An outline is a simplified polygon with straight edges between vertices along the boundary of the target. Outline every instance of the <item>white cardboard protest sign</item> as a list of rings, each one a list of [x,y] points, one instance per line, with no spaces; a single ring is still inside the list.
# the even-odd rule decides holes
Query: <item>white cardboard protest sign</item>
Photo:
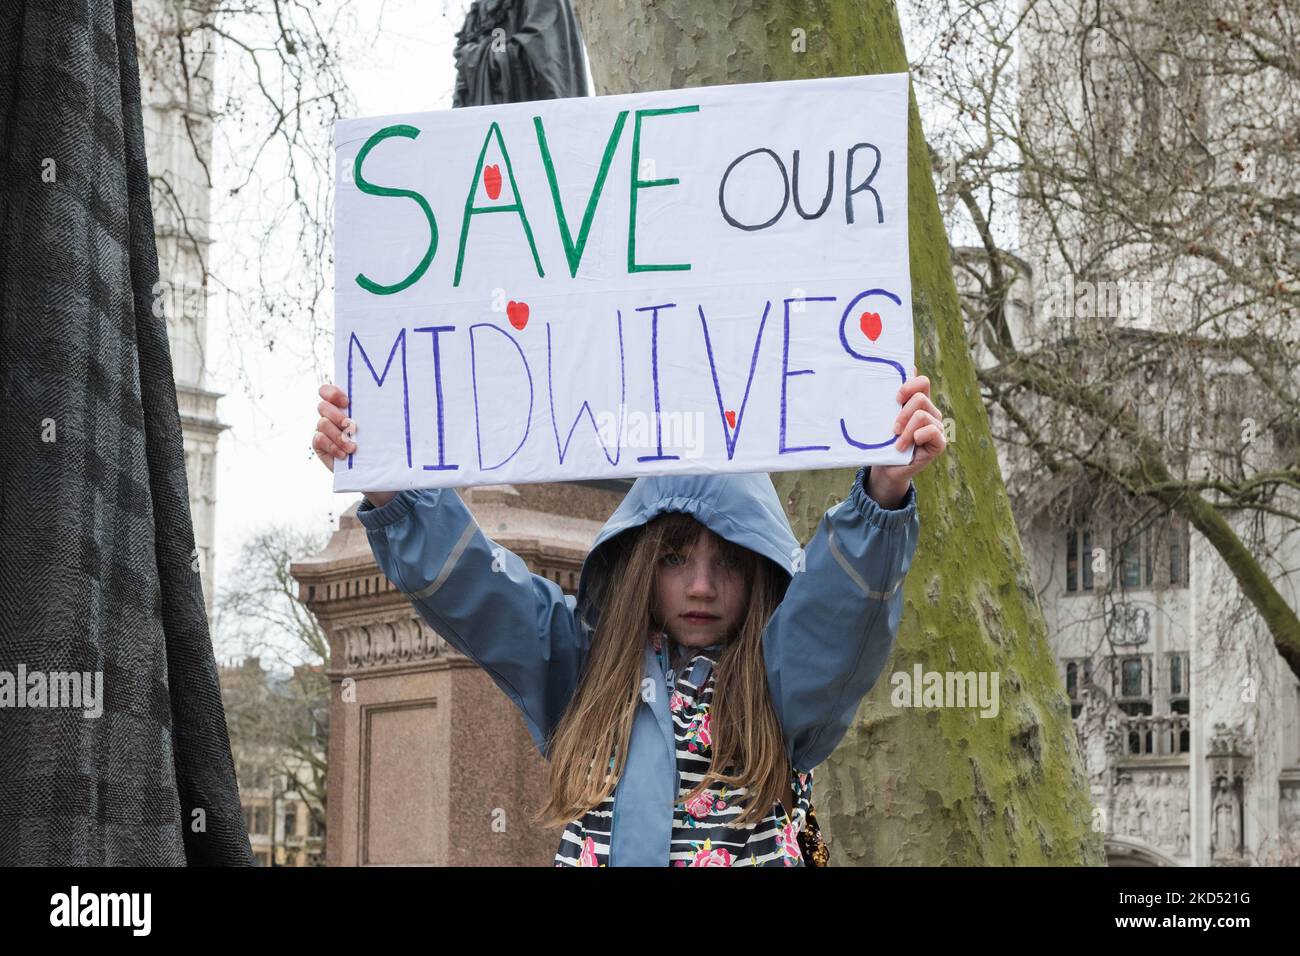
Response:
[[[547,101],[341,121],[336,128],[336,381],[349,395],[359,448],[334,469],[336,492],[684,473],[752,472],[906,463],[913,452],[895,450],[896,392],[913,365],[907,210],[907,75],[890,74]]]

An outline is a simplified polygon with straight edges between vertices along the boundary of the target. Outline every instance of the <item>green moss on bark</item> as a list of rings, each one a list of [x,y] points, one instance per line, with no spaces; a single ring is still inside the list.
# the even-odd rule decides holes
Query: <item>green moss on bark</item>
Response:
[[[837,751],[817,770],[815,804],[837,865],[984,864],[1103,865],[1102,833],[1092,830],[1092,807],[1068,706],[1002,481],[966,338],[915,98],[909,116],[909,227],[917,365],[932,381],[937,404],[956,427],[948,453],[916,479],[922,535],[905,590],[905,607],[896,651]],[[885,0],[848,3],[831,0],[650,0],[613,3],[577,0],[597,88],[606,93],[718,84],[906,71],[907,62],[894,4]],[[890,675],[920,662],[924,671],[998,671],[1000,712],[996,718],[980,718],[974,708],[894,708],[890,702]],[[796,532],[806,542],[826,509],[848,490],[853,470],[773,474]],[[797,30],[803,30],[804,52],[796,51]]]

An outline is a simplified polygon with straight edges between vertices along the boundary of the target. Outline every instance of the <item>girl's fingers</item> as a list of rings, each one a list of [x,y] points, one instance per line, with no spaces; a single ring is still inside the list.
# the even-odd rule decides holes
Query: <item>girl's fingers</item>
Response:
[[[333,444],[349,453],[356,452],[356,443],[343,434],[341,430],[326,418],[321,418],[317,425],[317,432],[323,434]]]
[[[349,403],[346,393],[334,384],[326,383],[319,388],[318,393],[322,399],[317,409],[320,416],[312,441],[312,447],[319,459],[332,473],[335,460],[346,458],[348,454],[356,450],[356,444],[349,436],[355,433],[355,424],[346,414]]]
[[[313,448],[317,456],[332,473],[335,458],[347,457],[327,437],[320,432],[316,432],[313,437]]]
[[[941,425],[935,424],[930,424],[916,430],[913,437],[919,451],[923,445],[936,455],[942,452],[946,446],[946,440]]]
[[[942,415],[926,393],[915,393],[909,398],[897,417],[894,429],[896,433],[900,432],[904,424],[916,411],[921,410],[925,411],[941,421]]]
[[[317,432],[314,437],[313,445],[318,452],[322,452],[329,457],[330,461],[347,456],[347,452],[321,432]]]
[[[348,418],[343,409],[327,401],[323,401],[318,404],[318,413],[330,421],[342,431],[347,433],[354,423]]]
[[[930,380],[925,376],[914,376],[902,384],[896,396],[896,400],[901,403],[905,402],[914,394],[918,392],[922,392],[928,396],[930,389]]]
[[[935,417],[925,410],[918,410],[912,414],[896,442],[896,448],[901,451],[907,449],[916,439],[916,433],[921,429],[929,425],[938,425]]]
[[[327,402],[346,410],[349,404],[349,400],[347,394],[339,387],[330,383],[326,383],[320,387],[318,394]]]

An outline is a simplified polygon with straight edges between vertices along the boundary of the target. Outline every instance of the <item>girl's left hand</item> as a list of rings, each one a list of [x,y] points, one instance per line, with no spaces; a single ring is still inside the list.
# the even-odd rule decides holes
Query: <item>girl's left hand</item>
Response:
[[[895,431],[899,436],[895,447],[902,452],[914,446],[913,461],[903,465],[873,465],[870,470],[868,491],[877,502],[888,508],[896,507],[906,494],[911,478],[926,467],[945,451],[946,445],[942,415],[932,401],[930,395],[930,379],[917,375],[914,367],[912,376],[899,389],[897,399],[903,406],[895,423]]]

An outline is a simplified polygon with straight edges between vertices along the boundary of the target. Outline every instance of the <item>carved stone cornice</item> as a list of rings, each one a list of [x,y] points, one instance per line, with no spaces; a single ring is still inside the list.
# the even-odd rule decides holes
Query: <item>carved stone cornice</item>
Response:
[[[338,640],[343,649],[344,664],[348,669],[404,664],[435,659],[451,651],[447,643],[421,620],[412,616],[407,617],[341,626],[336,631]]]

